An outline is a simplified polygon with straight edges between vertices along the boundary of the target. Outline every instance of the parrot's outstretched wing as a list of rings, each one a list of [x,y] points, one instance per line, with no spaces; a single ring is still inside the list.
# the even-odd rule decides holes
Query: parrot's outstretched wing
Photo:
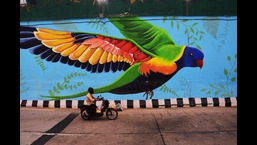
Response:
[[[42,28],[37,28],[25,26],[20,26],[20,47],[23,49],[28,49],[32,54],[39,55],[43,59],[53,62],[59,62],[84,69],[93,73],[98,72],[109,72],[124,71],[134,64],[141,61],[145,61],[151,58],[145,54],[136,46],[127,40],[113,38],[95,34],[76,32],[60,31]]]
[[[147,54],[148,55],[154,57],[159,57],[169,61],[175,61],[179,59],[181,57],[184,50],[184,47],[176,45],[173,40],[170,36],[165,29],[157,27],[148,21],[133,16],[134,17],[117,17],[109,18],[109,19],[120,31],[126,38],[132,39],[135,43],[139,45],[140,50]]]

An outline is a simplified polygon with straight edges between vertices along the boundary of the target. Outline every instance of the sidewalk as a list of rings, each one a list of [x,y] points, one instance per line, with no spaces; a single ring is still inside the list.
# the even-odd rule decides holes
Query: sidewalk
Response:
[[[77,145],[95,144],[100,145],[116,145],[120,144],[125,145],[140,145],[144,144],[151,145],[237,145],[237,107],[182,107],[160,108],[151,108],[126,109],[123,111],[119,111],[119,117],[115,120],[109,120],[104,116],[95,120],[83,120],[80,116],[79,109],[49,108],[21,107],[20,110],[20,144],[23,145],[33,144],[60,145],[68,145],[72,144]]]

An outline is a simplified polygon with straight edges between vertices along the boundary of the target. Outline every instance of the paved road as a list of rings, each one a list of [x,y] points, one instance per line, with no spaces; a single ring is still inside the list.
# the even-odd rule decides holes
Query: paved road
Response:
[[[38,145],[42,144],[51,145],[120,145],[200,145],[237,145],[237,107],[183,107],[144,109],[126,109],[120,113],[116,120],[108,120],[105,116],[94,120],[83,120],[79,114],[79,109],[45,108],[20,107],[20,145]]]

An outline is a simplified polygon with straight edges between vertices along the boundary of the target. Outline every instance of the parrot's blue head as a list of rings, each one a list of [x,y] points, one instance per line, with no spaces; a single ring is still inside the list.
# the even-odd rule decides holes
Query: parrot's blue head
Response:
[[[182,56],[177,62],[177,64],[179,68],[188,67],[199,67],[201,69],[203,66],[204,60],[203,62],[204,56],[203,52],[196,48],[187,46],[186,47]]]

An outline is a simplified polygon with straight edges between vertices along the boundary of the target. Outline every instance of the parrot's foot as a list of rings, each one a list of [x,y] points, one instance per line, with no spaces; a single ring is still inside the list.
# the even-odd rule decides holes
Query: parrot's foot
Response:
[[[155,95],[154,94],[153,90],[148,90],[147,92],[146,90],[143,96],[146,96],[146,101],[148,99],[148,95],[150,95],[150,99],[153,99],[151,98]]]

